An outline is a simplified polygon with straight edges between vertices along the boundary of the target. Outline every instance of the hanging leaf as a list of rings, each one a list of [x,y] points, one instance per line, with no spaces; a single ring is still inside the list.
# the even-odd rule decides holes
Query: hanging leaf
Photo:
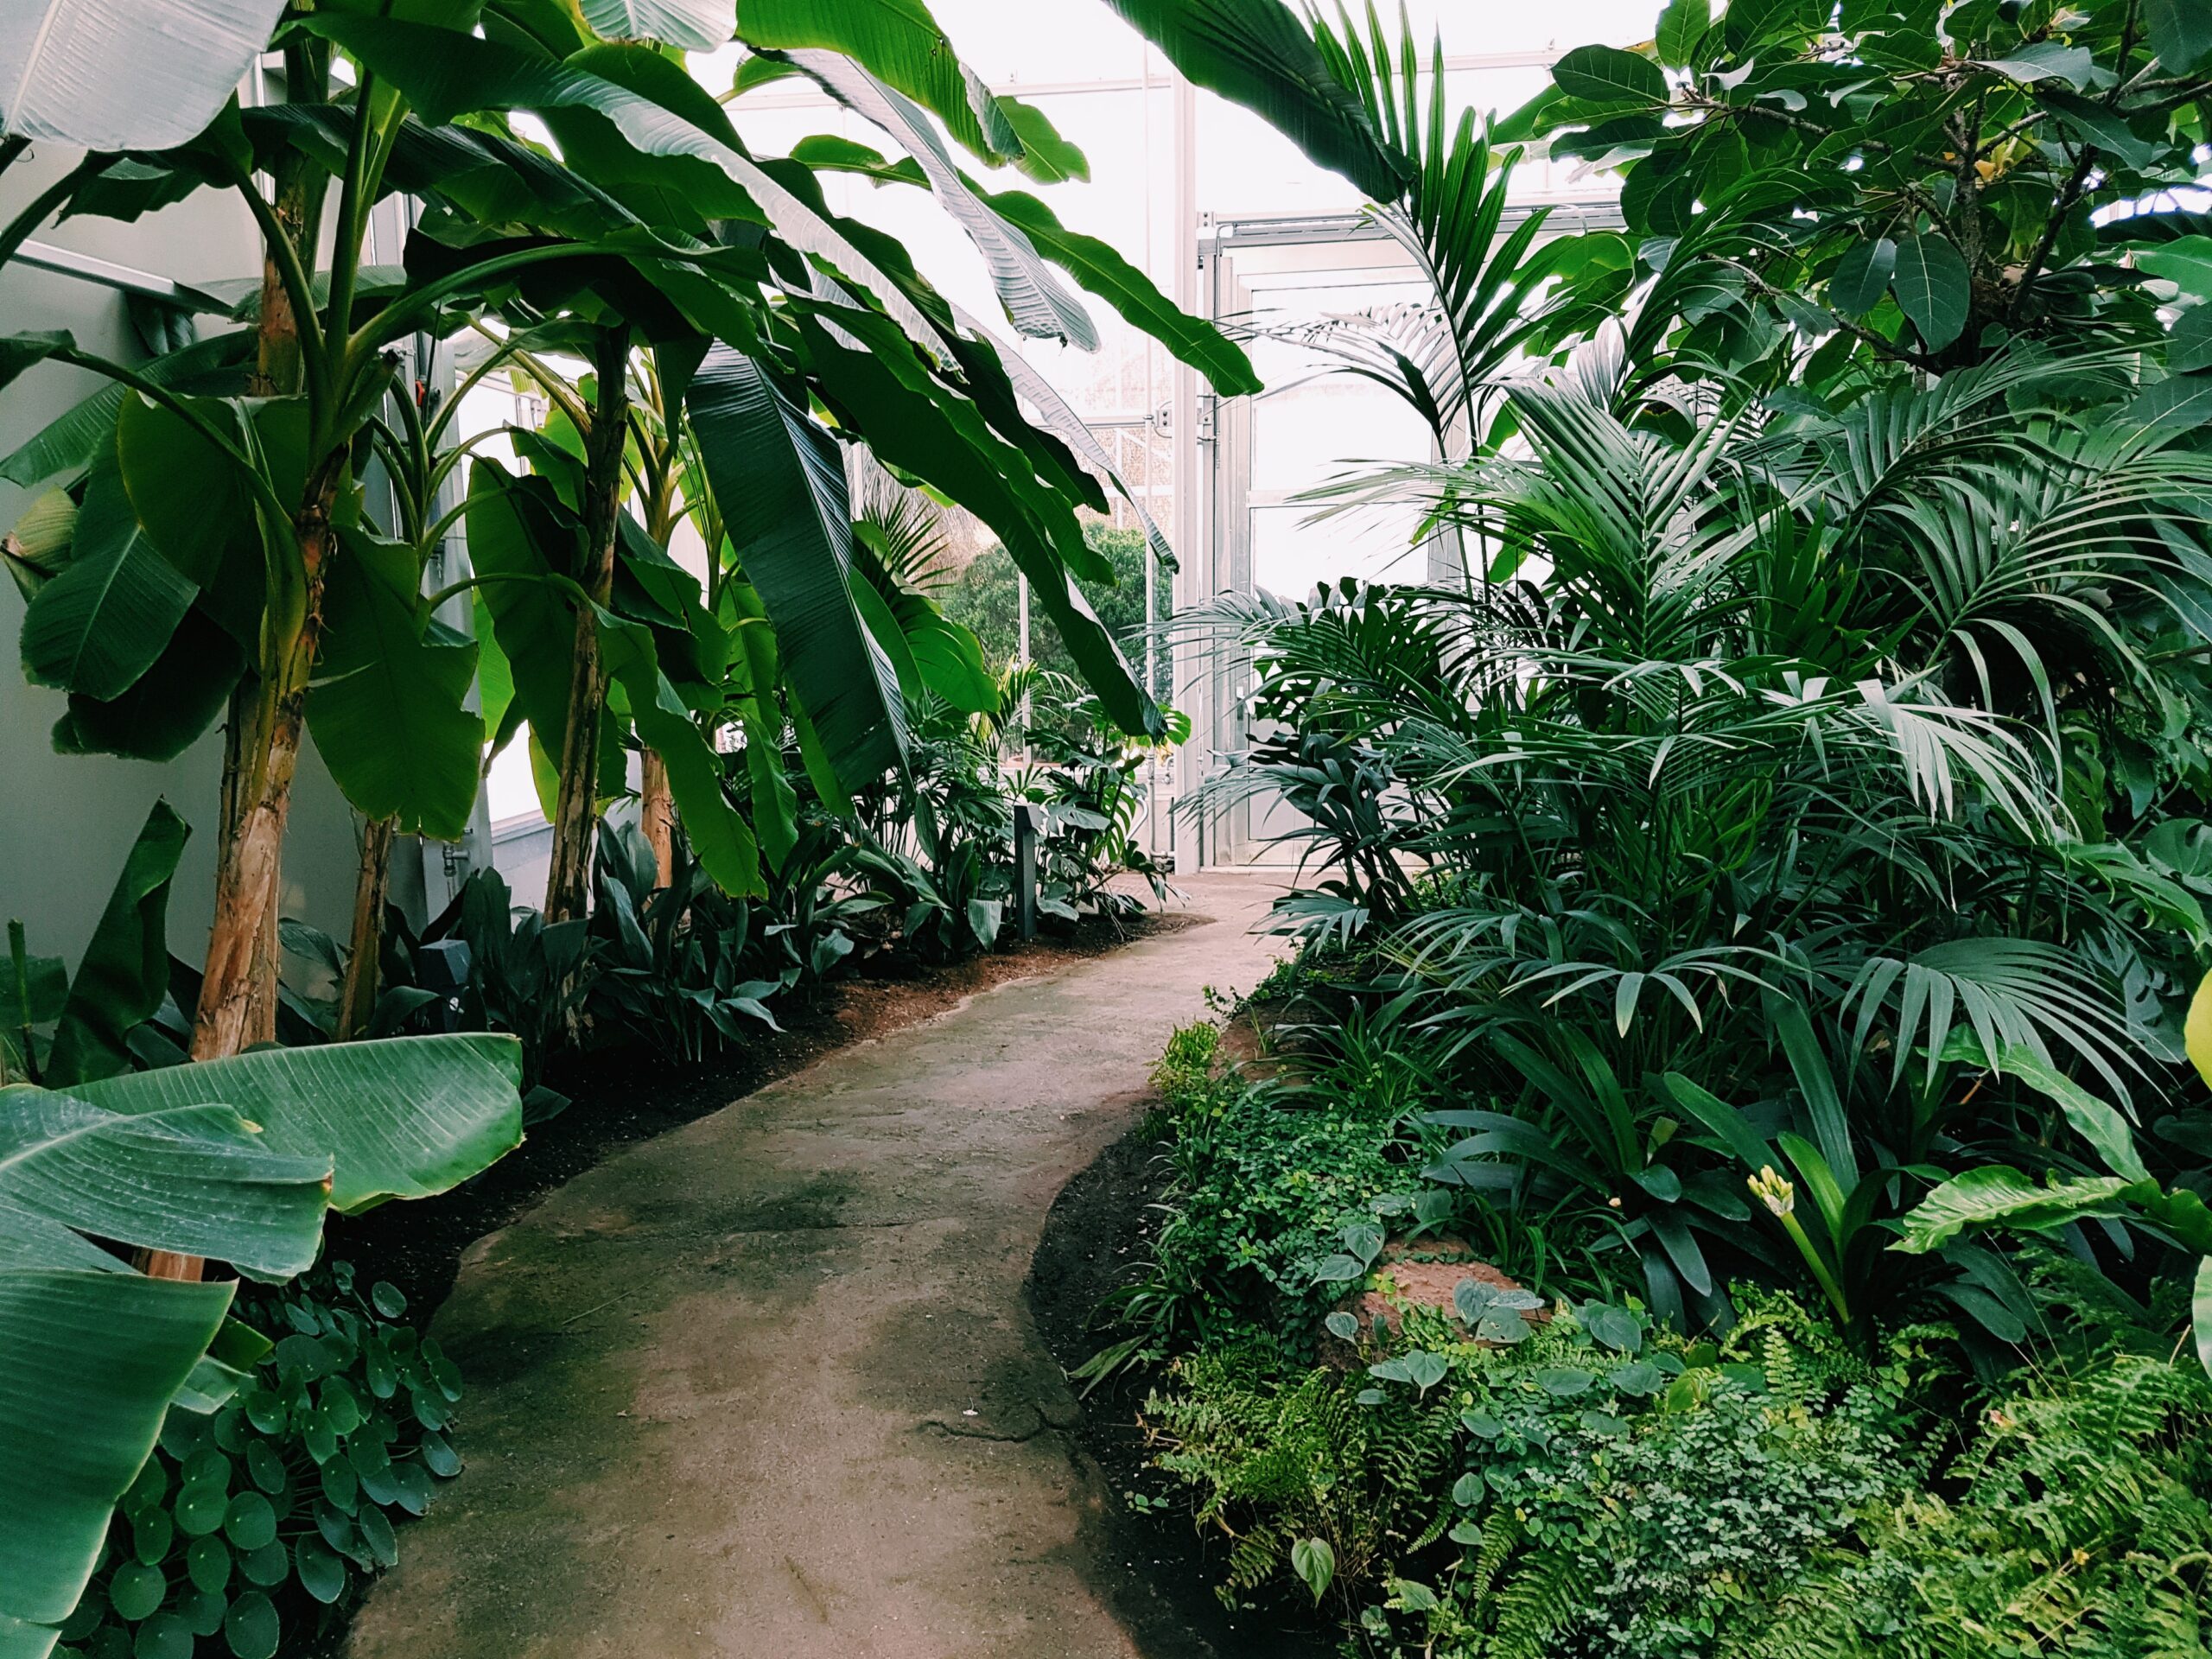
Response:
[[[1845,314],[1859,317],[1872,309],[1888,290],[1897,262],[1898,246],[1893,239],[1885,237],[1858,244],[1845,253],[1830,278],[1828,293],[1831,302]]]
[[[905,764],[906,724],[895,673],[864,627],[853,601],[850,507],[840,448],[835,437],[774,383],[760,363],[725,345],[710,349],[688,390],[686,404],[731,545],[775,623],[781,665],[849,787],[857,788]]]
[[[322,642],[306,704],[308,731],[347,801],[370,819],[396,817],[400,832],[456,842],[467,832],[475,807],[485,730],[483,716],[465,706],[476,669],[477,648],[427,617],[418,594],[414,550],[353,527],[340,531],[340,551],[325,582]]]
[[[43,1076],[48,1087],[64,1087],[129,1071],[136,1064],[129,1046],[129,1033],[159,1011],[170,979],[165,913],[171,880],[191,830],[165,801],[157,801],[140,830],[79,965],[62,1008]]]
[[[1604,107],[1638,106],[1666,104],[1671,96],[1663,71],[1648,57],[1604,45],[1588,45],[1571,50],[1554,64],[1551,77],[1562,92],[1573,98]]]
[[[1918,331],[1923,344],[1929,351],[1941,351],[1959,338],[1970,310],[1970,279],[1966,263],[1948,241],[1936,235],[1907,237],[1898,243],[1892,288],[1900,306]]]
[[[1294,142],[1318,165],[1340,174],[1379,202],[1395,200],[1405,188],[1408,168],[1382,143],[1358,99],[1333,77],[1306,29],[1281,0],[1106,0],[1111,8],[1154,45],[1190,80],[1254,111]]]
[[[2141,15],[2151,45],[2166,74],[2181,75],[2190,73],[2212,59],[2212,12],[2198,0],[2142,0]]]
[[[580,0],[583,19],[599,35],[610,40],[639,40],[656,41],[681,50],[710,52],[727,43],[732,37],[733,6],[730,0]]]
[[[179,144],[200,132],[221,110],[268,41],[284,5],[282,0],[137,0],[120,10],[109,0],[35,0],[0,10],[0,63],[9,67],[0,86],[0,128],[9,133],[95,149],[161,149]]]

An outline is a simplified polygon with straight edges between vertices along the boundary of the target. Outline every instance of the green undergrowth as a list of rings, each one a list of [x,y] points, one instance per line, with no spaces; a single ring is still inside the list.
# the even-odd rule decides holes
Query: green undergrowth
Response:
[[[156,1451],[119,1505],[99,1567],[61,1636],[64,1659],[255,1659],[314,1650],[339,1630],[372,1580],[398,1560],[398,1527],[425,1512],[439,1483],[460,1471],[460,1460],[447,1438],[461,1390],[459,1374],[435,1342],[404,1322],[406,1301],[389,1283],[360,1284],[351,1264],[336,1261],[280,1289],[244,1288],[239,1312],[275,1341],[226,1407],[211,1414],[172,1408]]]
[[[1577,1292],[1566,1271],[1540,1295],[1460,1284],[1453,1317],[1384,1294],[1386,1316],[1349,1295],[1372,1286],[1382,1244],[1461,1224],[1422,1190],[1417,1100],[1336,1040],[1248,1073],[1224,1058],[1222,1029],[1208,1022],[1176,1032],[1155,1071],[1168,1211],[1145,1277],[1121,1298],[1122,1362],[1157,1361],[1142,1417],[1157,1469],[1185,1494],[1193,1523],[1224,1546],[1219,1594],[1233,1606],[1306,1600],[1360,1659],[1752,1659],[2202,1655],[2212,1633],[2212,1385],[2193,1357],[2153,1338],[2175,1310],[2129,1308],[2063,1249],[2039,1248],[2023,1272],[2050,1338],[2028,1363],[1979,1374],[1947,1321],[1897,1325],[1871,1346],[1839,1330],[1816,1300],[1750,1283],[1730,1287],[1733,1324],[1690,1336],[1654,1319],[1637,1297]]]

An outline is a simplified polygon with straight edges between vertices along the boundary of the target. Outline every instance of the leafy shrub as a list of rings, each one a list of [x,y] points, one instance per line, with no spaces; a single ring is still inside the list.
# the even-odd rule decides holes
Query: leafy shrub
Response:
[[[395,1522],[425,1512],[437,1482],[459,1471],[460,1460],[445,1437],[461,1391],[457,1372],[435,1344],[400,1321],[405,1301],[391,1285],[359,1286],[351,1264],[337,1261],[277,1290],[243,1289],[238,1314],[276,1338],[225,1408],[209,1415],[173,1408],[156,1452],[124,1498],[110,1533],[107,1557],[64,1630],[60,1653],[83,1659],[186,1659],[221,1654],[263,1659],[338,1624],[372,1578],[398,1559]]]

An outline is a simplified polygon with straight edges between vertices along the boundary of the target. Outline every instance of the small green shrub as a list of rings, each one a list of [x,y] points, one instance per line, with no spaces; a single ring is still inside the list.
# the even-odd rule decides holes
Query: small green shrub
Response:
[[[435,1344],[400,1322],[405,1300],[388,1283],[359,1287],[350,1263],[335,1262],[273,1292],[244,1287],[237,1312],[276,1342],[223,1409],[207,1415],[173,1408],[156,1452],[124,1498],[110,1533],[106,1559],[64,1630],[60,1654],[76,1659],[187,1659],[218,1655],[269,1659],[336,1626],[373,1576],[397,1560],[395,1522],[425,1512],[437,1481],[458,1472],[461,1462],[444,1436],[461,1392],[457,1372]]]

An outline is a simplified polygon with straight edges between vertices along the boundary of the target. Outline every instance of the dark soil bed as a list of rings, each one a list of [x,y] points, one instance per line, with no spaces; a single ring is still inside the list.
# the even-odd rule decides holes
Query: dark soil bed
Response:
[[[1175,1482],[1152,1468],[1139,1415],[1158,1373],[1125,1370],[1084,1397],[1081,1420],[1071,1436],[1097,1465],[1116,1498],[1107,1511],[1114,1559],[1224,1659],[1327,1659],[1340,1650],[1313,1609],[1287,1597],[1257,1598],[1257,1606],[1231,1611],[1215,1593],[1226,1577],[1229,1540],[1195,1527],[1185,1493]],[[1156,1142],[1142,1122],[1071,1181],[1053,1203],[1027,1287],[1033,1311],[1052,1356],[1064,1370],[1074,1371],[1113,1338],[1096,1319],[1101,1300],[1135,1277],[1147,1259],[1166,1180]],[[1131,1497],[1160,1507],[1137,1509]]]
[[[326,1229],[330,1255],[354,1262],[365,1278],[389,1281],[407,1294],[414,1319],[424,1321],[448,1294],[463,1251],[474,1241],[513,1222],[551,1191],[631,1145],[706,1116],[848,1043],[877,1036],[930,1017],[977,991],[1068,962],[1096,957],[1134,938],[1179,929],[1197,919],[1179,911],[1151,912],[1119,924],[1091,917],[1072,930],[954,964],[925,965],[893,952],[874,956],[851,978],[835,983],[810,1005],[778,1009],[784,1028],[696,1067],[671,1065],[634,1047],[604,1050],[571,1059],[546,1079],[572,1099],[561,1115],[532,1128],[522,1147],[474,1179],[433,1200],[385,1205],[359,1217],[332,1216]]]

